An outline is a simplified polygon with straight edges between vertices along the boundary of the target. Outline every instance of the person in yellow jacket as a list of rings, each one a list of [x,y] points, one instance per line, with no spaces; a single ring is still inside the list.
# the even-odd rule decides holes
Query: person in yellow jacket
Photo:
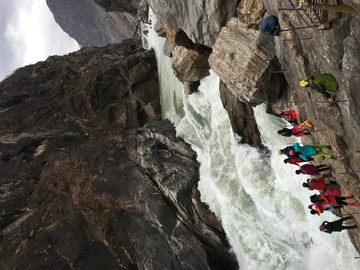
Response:
[[[327,99],[331,104],[335,101],[333,96],[335,92],[336,92],[338,88],[338,84],[336,80],[332,74],[328,73],[323,73],[321,74],[315,74],[311,76],[306,80],[304,80],[300,81],[300,86],[304,88],[306,87],[310,87],[315,90],[316,90],[320,93],[327,98]]]

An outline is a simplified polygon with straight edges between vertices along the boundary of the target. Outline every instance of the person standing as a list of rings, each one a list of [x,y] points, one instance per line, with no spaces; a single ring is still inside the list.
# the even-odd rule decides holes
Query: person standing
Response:
[[[306,162],[308,162],[306,161],[305,161],[299,157],[291,157],[293,158],[288,158],[284,159],[284,163],[287,164],[291,164],[295,165],[300,166],[299,163]],[[313,160],[312,158],[308,160],[308,161],[312,161]]]
[[[310,134],[310,131],[306,130],[302,131],[301,129],[300,131],[299,125],[297,125],[290,129],[286,128],[279,130],[278,129],[278,134],[282,135],[280,136],[291,137],[291,136],[298,137],[302,137]]]
[[[357,225],[348,226],[344,226],[343,223],[345,221],[354,218],[350,216],[348,216],[332,222],[325,221],[319,226],[320,231],[325,232],[330,234],[333,232],[340,232],[345,229],[353,229],[357,228]]]
[[[287,111],[283,111],[280,115],[280,117],[285,119],[288,122],[294,126],[294,125],[298,125],[299,124],[298,121],[298,116],[295,110],[285,110]]]
[[[348,200],[353,198],[353,194],[349,194],[348,196],[340,196],[326,195],[321,193],[319,196],[320,196],[320,202],[325,208],[325,205],[330,205],[328,204],[335,206],[335,205],[352,206],[359,206],[359,202],[356,201],[351,203],[345,202],[345,200]]]
[[[260,29],[259,27],[260,32],[268,33],[270,35],[275,36],[279,36],[280,30],[279,22],[277,17],[273,15],[270,15],[270,16],[262,20],[260,24]]]
[[[323,171],[330,170],[330,169],[328,166],[324,165],[315,165],[309,164],[305,164],[300,166],[299,170],[296,170],[295,173],[298,174],[316,175]]]
[[[336,80],[332,74],[328,73],[323,73],[321,74],[315,74],[311,76],[306,80],[303,80],[299,82],[300,86],[304,88],[309,87],[312,89],[316,90],[321,94],[326,97],[330,104],[333,104],[334,100],[333,94],[337,91],[338,87],[338,84]]]
[[[303,187],[308,189],[310,190],[314,190],[325,191],[325,189],[329,189],[340,188],[340,187],[335,181],[331,181],[328,183],[327,184],[325,178],[321,175],[317,178],[308,178],[307,181],[302,184]]]
[[[298,156],[304,160],[308,160],[312,157],[313,158],[318,158],[322,157],[331,159],[335,160],[335,157],[332,155],[321,150],[324,148],[331,149],[331,146],[329,145],[308,145],[300,146],[299,143],[294,143],[292,146],[296,153],[298,153]]]

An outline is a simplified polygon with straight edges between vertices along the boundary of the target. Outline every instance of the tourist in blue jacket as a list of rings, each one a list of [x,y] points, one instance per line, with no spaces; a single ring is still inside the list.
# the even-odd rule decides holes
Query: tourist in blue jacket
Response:
[[[322,151],[323,148],[331,149],[331,146],[329,145],[310,145],[300,146],[298,143],[294,143],[292,146],[296,153],[297,152],[299,156],[299,157],[306,161],[307,161],[311,158],[316,158],[323,157],[331,159],[335,159],[336,158],[332,155],[328,153]]]
[[[277,17],[273,15],[270,16],[266,18],[261,21],[259,30],[262,32],[264,32],[274,36],[279,36],[280,30],[279,22]]]

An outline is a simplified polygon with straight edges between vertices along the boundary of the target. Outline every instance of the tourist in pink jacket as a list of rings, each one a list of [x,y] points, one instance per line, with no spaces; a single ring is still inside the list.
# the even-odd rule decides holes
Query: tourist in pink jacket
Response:
[[[340,197],[336,196],[321,194],[320,195],[323,202],[323,206],[329,204],[335,206],[335,205],[354,206],[358,206],[359,204],[359,202],[355,202],[349,203],[344,201],[353,198],[353,194],[347,195],[349,196],[344,196]]]

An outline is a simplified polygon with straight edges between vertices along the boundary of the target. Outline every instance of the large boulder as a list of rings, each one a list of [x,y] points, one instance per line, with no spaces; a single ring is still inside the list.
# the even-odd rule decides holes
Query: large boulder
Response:
[[[213,50],[209,58],[209,62],[211,67],[237,98],[254,106],[266,102],[270,103],[275,101],[281,92],[283,83],[281,73],[277,73],[280,69],[280,65],[277,58],[275,49],[274,38],[268,35],[247,27],[248,25],[236,18],[232,18],[229,22],[222,30],[216,42],[212,48]]]

